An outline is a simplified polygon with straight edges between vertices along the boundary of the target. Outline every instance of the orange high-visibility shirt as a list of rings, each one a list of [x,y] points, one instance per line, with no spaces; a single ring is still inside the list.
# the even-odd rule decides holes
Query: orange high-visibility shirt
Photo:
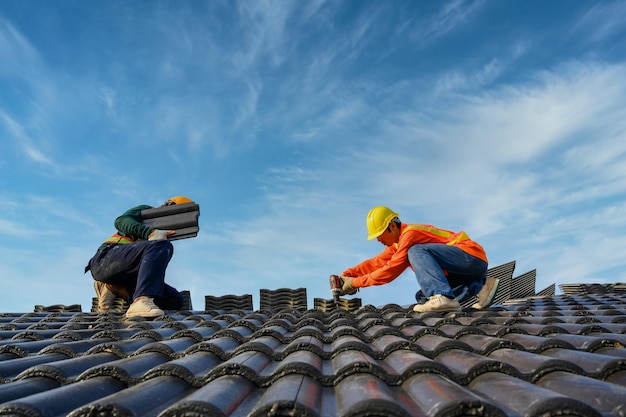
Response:
[[[471,255],[488,262],[485,252],[481,245],[474,241],[463,231],[457,233],[425,224],[401,224],[401,232],[398,243],[388,247],[374,257],[346,270],[341,274],[350,277],[355,277],[351,284],[356,288],[386,284],[398,277],[406,268],[411,266],[408,259],[408,249],[414,245],[419,244],[437,243],[453,245]]]

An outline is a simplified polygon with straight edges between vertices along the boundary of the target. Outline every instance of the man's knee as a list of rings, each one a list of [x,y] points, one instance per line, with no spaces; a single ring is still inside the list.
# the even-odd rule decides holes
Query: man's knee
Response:
[[[166,239],[162,239],[162,240],[149,241],[151,247],[157,250],[164,251],[168,251],[168,252],[172,253],[174,248],[173,243]]]
[[[407,254],[409,260],[413,259],[420,255],[423,251],[421,250],[419,245],[413,245],[408,249]]]
[[[167,259],[168,261],[172,258],[174,250],[173,244],[169,240],[165,240],[148,241],[146,242],[148,245],[144,251],[143,255],[154,259]]]
[[[427,245],[417,244],[410,247],[407,252],[407,256],[410,264],[414,267],[420,264],[427,257],[432,259],[432,255],[429,253]]]

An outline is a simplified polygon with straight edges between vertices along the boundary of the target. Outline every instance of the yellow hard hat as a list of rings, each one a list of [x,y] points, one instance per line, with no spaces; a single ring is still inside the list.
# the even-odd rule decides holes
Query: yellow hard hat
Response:
[[[165,204],[166,205],[181,204],[193,202],[194,201],[189,198],[184,196],[175,196],[168,199]]]
[[[391,220],[399,216],[398,214],[389,208],[384,206],[378,206],[371,209],[368,214],[366,220],[367,227],[368,231],[368,240],[374,239],[381,235],[387,228]]]

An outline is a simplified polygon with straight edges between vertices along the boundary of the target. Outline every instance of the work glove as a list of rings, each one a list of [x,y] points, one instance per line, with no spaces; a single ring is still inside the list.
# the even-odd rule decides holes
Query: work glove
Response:
[[[149,234],[148,239],[149,241],[158,240],[162,240],[167,239],[168,236],[175,234],[175,230],[165,230],[155,229]]]
[[[359,289],[352,287],[352,282],[353,278],[351,277],[342,276],[340,277],[343,281],[342,291],[342,295],[355,295],[358,290]]]

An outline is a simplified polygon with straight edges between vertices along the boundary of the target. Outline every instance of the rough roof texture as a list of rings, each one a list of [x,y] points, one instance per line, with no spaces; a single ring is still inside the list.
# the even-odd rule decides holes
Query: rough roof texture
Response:
[[[483,311],[469,310],[459,314],[417,313],[397,305],[365,306],[353,312],[291,309],[277,310],[219,310],[172,312],[155,320],[123,320],[121,314],[100,314],[75,312],[0,314],[0,416],[249,416],[285,415],[308,416],[626,416],[626,296],[618,286],[605,286],[599,291],[564,294],[510,301]]]

